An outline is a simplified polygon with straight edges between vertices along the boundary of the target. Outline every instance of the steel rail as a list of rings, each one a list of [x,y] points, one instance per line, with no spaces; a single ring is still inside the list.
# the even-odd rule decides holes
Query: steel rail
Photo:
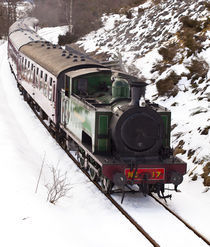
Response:
[[[59,145],[65,152],[70,158],[78,167],[88,178],[106,197],[123,215],[124,216],[129,220],[132,225],[148,240],[154,247],[160,247],[160,245],[144,230],[142,226],[141,226],[122,208],[120,204],[115,201],[111,196],[111,195],[104,193],[100,184],[95,181],[91,180],[90,176],[88,172],[81,168],[79,161],[67,150],[58,142],[57,142]],[[40,121],[48,131],[51,136],[55,139],[55,138],[51,132],[49,127],[44,121],[33,107],[28,103],[29,106]]]
[[[86,170],[81,168],[79,161],[67,150],[56,140],[58,144],[65,152],[70,158],[77,166],[88,178],[106,197],[131,223],[154,247],[160,247],[160,245],[144,230],[142,226],[141,226],[123,209],[121,205],[114,200],[109,194],[103,192],[102,188],[99,183],[96,182],[91,179],[89,174]],[[181,217],[174,212],[169,208],[162,202],[157,198],[154,195],[150,194],[151,197],[160,204],[169,212],[173,215],[179,220],[189,229],[206,243],[210,246],[210,243],[208,239],[201,234],[195,229],[191,226]],[[29,102],[27,102],[29,106],[40,121],[48,131],[51,136],[55,139],[55,138],[51,132],[49,127]]]
[[[180,221],[189,229],[195,233],[193,234],[195,234],[200,238],[207,244],[210,246],[210,241],[204,236],[200,233],[193,227],[188,223],[180,216],[173,211],[159,199],[154,196],[155,195],[150,194],[151,197],[161,205],[169,212],[173,215]]]
[[[89,173],[81,167],[79,161],[67,150],[58,142],[57,142],[59,145],[77,166],[88,178],[107,198],[134,226],[154,247],[160,247],[160,245],[144,230],[142,226],[141,226],[123,209],[121,205],[114,200],[109,194],[103,192],[102,188],[99,183],[96,182],[91,179]],[[150,194],[150,198],[151,197],[161,205],[169,212],[173,215],[180,221],[189,229],[192,231],[207,244],[210,246],[210,241],[204,236],[195,229],[181,217],[178,215],[157,198],[154,195]],[[49,127],[43,120],[33,107],[29,104],[28,104],[37,117],[48,131],[51,136],[55,139],[55,138],[51,132]]]

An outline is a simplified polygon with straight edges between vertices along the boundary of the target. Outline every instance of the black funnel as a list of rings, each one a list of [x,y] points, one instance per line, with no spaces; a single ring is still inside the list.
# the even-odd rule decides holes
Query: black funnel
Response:
[[[146,87],[148,84],[142,81],[135,81],[130,83],[131,91],[131,101],[129,105],[134,106],[139,106],[139,102],[142,97],[144,98],[145,96]]]

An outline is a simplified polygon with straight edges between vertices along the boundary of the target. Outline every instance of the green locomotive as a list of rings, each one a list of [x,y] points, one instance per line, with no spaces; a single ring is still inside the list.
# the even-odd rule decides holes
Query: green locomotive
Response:
[[[48,124],[50,129],[58,140],[69,151],[76,150],[79,158],[81,167],[89,172],[91,179],[99,181],[104,191],[109,193],[115,185],[123,191],[135,185],[145,194],[155,192],[164,197],[164,184],[175,184],[175,190],[181,182],[186,171],[186,163],[173,156],[170,146],[170,135],[171,113],[165,108],[144,99],[146,84],[138,79],[125,73],[111,69],[81,53],[72,49],[68,51],[59,46],[46,41],[37,35],[35,28],[38,22],[36,19],[28,17],[19,20],[10,27],[8,41],[8,59],[12,70],[17,80],[18,86],[25,98]]]

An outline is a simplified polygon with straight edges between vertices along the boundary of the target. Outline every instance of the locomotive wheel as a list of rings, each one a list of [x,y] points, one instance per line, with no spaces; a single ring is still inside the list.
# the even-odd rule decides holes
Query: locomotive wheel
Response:
[[[104,177],[101,178],[101,183],[102,189],[104,193],[108,193],[109,194],[112,188],[112,182],[108,179]]]
[[[97,178],[97,174],[95,170],[94,169],[90,167],[89,170],[89,174],[92,181],[96,181]]]

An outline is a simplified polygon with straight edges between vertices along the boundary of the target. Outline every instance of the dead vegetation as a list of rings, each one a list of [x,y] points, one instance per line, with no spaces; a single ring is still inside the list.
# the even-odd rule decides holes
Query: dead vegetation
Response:
[[[0,29],[0,38],[4,37],[2,36],[7,36],[9,27],[11,26],[11,24],[15,22],[17,18],[17,5],[19,1],[20,0],[5,0],[0,2],[0,24],[1,22]]]
[[[210,162],[209,162],[204,166],[203,171],[204,171],[202,175],[201,176],[204,180],[204,185],[206,186],[210,186]]]
[[[73,25],[73,32],[68,33],[59,37],[59,44],[64,44],[74,42],[78,40],[79,38],[92,31],[98,29],[101,25],[101,16],[105,13],[114,13],[126,15],[127,18],[132,18],[132,12],[129,8],[135,7],[146,2],[146,0],[117,0],[113,1],[107,0],[92,0],[86,1],[82,0],[72,1],[72,8],[70,4],[70,0],[46,0],[44,1],[40,0],[36,0],[36,6],[30,15],[37,17],[40,21],[40,26],[49,26],[70,25],[70,18],[71,20],[71,25]],[[70,8],[72,11],[72,19],[70,16]]]
[[[206,20],[200,21],[194,20],[192,19],[188,16],[184,16],[180,18],[182,25],[182,26],[181,30],[177,33],[177,35],[181,43],[184,47],[188,48],[188,52],[187,55],[190,56],[196,52],[200,52],[201,51],[203,47],[202,42],[206,40],[205,33],[205,31],[209,29],[210,27],[210,23],[209,16]]]
[[[159,95],[162,96],[166,95],[169,96],[176,96],[178,92],[178,88],[176,86],[179,81],[181,78],[181,77],[177,75],[173,70],[170,75],[167,78],[163,79],[157,81],[156,85],[158,92]]]
[[[67,173],[66,171],[63,175],[60,169],[53,167],[49,170],[51,170],[52,177],[52,181],[45,185],[45,188],[46,186],[48,192],[47,197],[47,201],[48,201],[53,204],[56,204],[58,201],[60,199],[67,196],[71,188],[70,184],[68,181],[67,177]]]
[[[177,146],[175,147],[173,155],[174,153],[174,155],[181,154],[185,154],[186,152],[187,151],[183,149],[184,144],[185,144],[184,140],[180,140]]]
[[[176,43],[172,43],[170,44],[166,47],[162,47],[158,50],[159,54],[163,56],[164,62],[166,63],[170,62],[172,65],[173,61],[173,60],[176,55],[179,48],[179,47]]]
[[[204,3],[205,7],[209,10],[207,11],[210,11],[210,3],[206,1]]]
[[[188,79],[196,80],[200,78],[203,79],[205,79],[209,70],[209,66],[208,65],[205,61],[201,60],[192,60],[191,64],[188,67],[187,65],[187,69],[191,72],[187,75]]]
[[[208,135],[209,134],[210,126],[205,127],[203,130],[201,130],[200,134],[203,135]]]
[[[194,150],[190,149],[190,151],[189,149],[187,153],[188,159],[191,159],[193,155],[194,155],[196,150]]]
[[[156,5],[161,3],[161,0],[152,0],[152,2]]]

